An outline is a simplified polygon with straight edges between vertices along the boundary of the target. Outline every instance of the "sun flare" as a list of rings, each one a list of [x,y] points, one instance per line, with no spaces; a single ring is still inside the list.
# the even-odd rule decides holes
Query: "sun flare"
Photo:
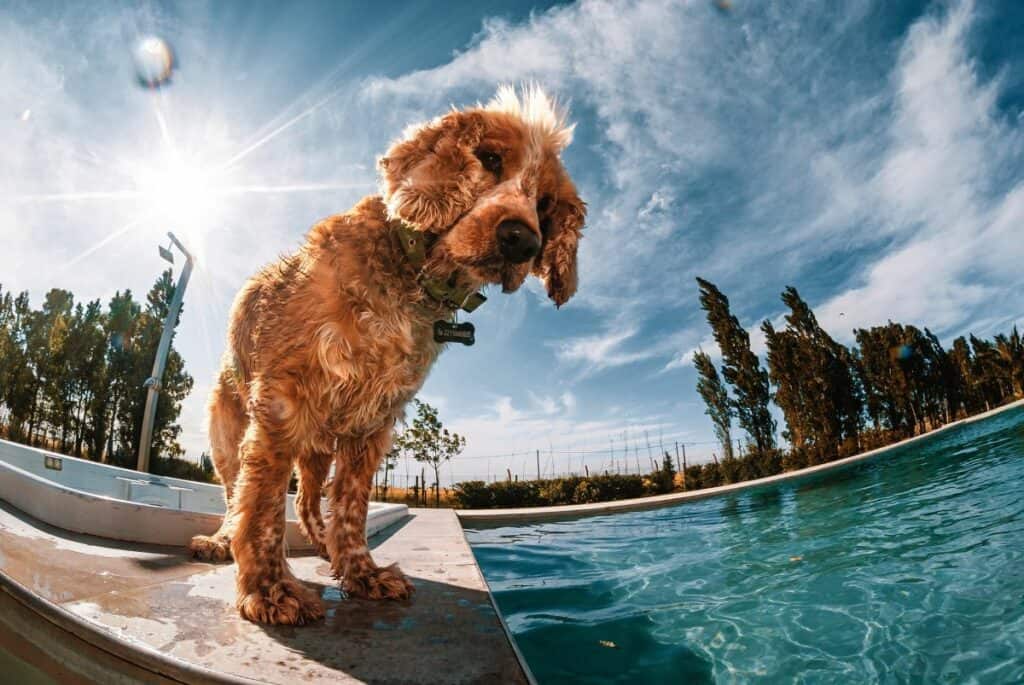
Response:
[[[202,164],[200,160],[176,153],[168,153],[158,163],[151,166],[141,167],[134,173],[141,213],[146,217],[144,223],[158,230],[160,235],[167,231],[174,231],[197,252],[202,252],[204,234],[216,227],[223,214],[225,187],[223,175],[215,172],[211,166]]]

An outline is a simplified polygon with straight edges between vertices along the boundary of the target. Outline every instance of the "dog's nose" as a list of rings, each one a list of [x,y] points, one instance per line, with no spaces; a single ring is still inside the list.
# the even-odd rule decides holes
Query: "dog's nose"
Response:
[[[503,257],[508,261],[514,263],[523,263],[537,255],[540,250],[541,244],[539,236],[526,225],[521,222],[513,220],[507,220],[498,225],[497,232],[499,249]]]

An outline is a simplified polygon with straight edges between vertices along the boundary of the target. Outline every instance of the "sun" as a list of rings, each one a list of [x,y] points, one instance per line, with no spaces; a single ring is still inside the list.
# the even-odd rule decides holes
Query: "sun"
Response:
[[[157,163],[138,168],[133,175],[138,193],[137,199],[146,223],[159,231],[161,235],[167,231],[173,231],[191,244],[195,250],[201,251],[204,235],[217,227],[224,214],[225,178],[212,166],[203,164],[201,160],[175,151],[168,151]]]

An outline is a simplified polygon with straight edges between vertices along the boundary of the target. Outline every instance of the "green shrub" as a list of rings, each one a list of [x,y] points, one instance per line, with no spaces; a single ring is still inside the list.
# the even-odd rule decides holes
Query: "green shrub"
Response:
[[[216,482],[212,466],[208,468],[187,460],[170,457],[164,457],[156,456],[151,463],[151,471],[154,475],[158,475],[209,483]]]
[[[586,479],[576,476],[552,479],[541,481],[540,486],[539,495],[542,501],[547,505],[561,505],[578,503],[575,494],[579,483]]]
[[[495,507],[520,507],[539,506],[543,504],[540,497],[538,484],[533,481],[499,481],[488,485],[492,498],[490,506]]]
[[[645,481],[645,487],[648,493],[653,494],[666,494],[672,492],[675,488],[675,469],[671,457],[666,453],[663,458],[659,469],[651,473]]]
[[[601,501],[600,496],[600,492],[597,486],[589,479],[583,479],[577,484],[573,494],[573,503],[579,504],[583,504]]]
[[[455,500],[460,508],[472,509],[487,508],[491,506],[493,500],[491,491],[487,483],[483,481],[467,481],[455,484],[453,488]]]
[[[455,500],[461,508],[521,507],[587,503],[632,498],[644,496],[649,488],[645,489],[644,478],[638,475],[607,474],[589,477],[575,476],[537,481],[501,481],[487,484],[482,481],[469,481],[457,483],[453,489]]]

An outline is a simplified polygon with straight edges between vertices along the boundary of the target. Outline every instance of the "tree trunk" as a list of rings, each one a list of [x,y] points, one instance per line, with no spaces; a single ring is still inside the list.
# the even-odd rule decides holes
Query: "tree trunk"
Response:
[[[116,395],[113,397],[110,418],[107,428],[108,433],[107,438],[107,448],[101,460],[105,463],[109,461],[113,451],[114,430],[116,421],[116,414],[120,398]]]
[[[434,486],[435,492],[435,506],[439,508],[439,466],[434,466],[435,480]]]
[[[29,416],[28,427],[28,442],[29,446],[33,446],[34,442],[34,437],[37,406],[38,404],[38,390],[34,389],[32,394],[33,398],[32,404]]]

